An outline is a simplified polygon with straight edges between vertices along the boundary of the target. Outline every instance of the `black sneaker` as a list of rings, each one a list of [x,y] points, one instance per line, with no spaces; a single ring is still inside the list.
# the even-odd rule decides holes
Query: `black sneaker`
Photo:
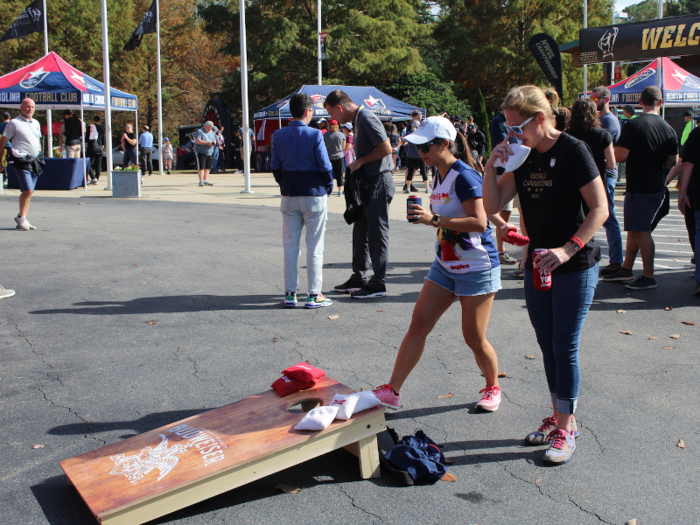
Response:
[[[362,289],[368,282],[353,275],[349,280],[342,284],[335,287],[334,290],[340,293],[351,293],[356,292]]]
[[[412,184],[411,183],[410,190],[412,192],[418,192],[419,190]]]
[[[629,289],[636,290],[652,289],[658,287],[655,279],[644,277],[646,276],[639,276],[634,282],[630,284],[626,284],[625,287]]]
[[[369,299],[373,298],[384,297],[387,295],[386,288],[385,284],[379,284],[377,285],[368,285],[364,286],[361,290],[351,293],[351,297],[357,299]]]
[[[405,193],[409,193],[409,190],[406,184],[405,186],[404,184],[403,188],[403,192]]]
[[[614,263],[609,264],[600,270],[600,274],[601,276],[605,276],[612,275],[617,269],[621,267],[621,264],[612,264]]]
[[[602,281],[610,282],[621,281],[630,281],[634,280],[633,270],[624,269],[621,265],[617,270],[608,275],[603,275],[601,278]]]

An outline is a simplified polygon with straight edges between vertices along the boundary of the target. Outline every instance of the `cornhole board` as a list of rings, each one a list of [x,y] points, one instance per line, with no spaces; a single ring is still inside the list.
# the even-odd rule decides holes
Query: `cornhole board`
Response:
[[[304,417],[302,413],[289,411],[290,407],[300,403],[304,411],[321,404],[328,405],[335,393],[350,394],[353,390],[325,376],[315,387],[282,398],[273,390],[164,426],[61,462],[64,471],[98,521],[105,525],[138,524],[144,523],[345,446],[359,457],[360,473],[363,479],[380,476],[376,434],[386,429],[383,407],[379,406],[359,413],[346,422],[337,420],[321,432],[298,431],[293,428]]]

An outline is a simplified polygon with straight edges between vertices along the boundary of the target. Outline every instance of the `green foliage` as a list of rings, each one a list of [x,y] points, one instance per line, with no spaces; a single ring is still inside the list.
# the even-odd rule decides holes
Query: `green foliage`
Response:
[[[480,88],[477,92],[475,110],[473,114],[474,120],[477,126],[485,136],[486,140],[486,150],[485,159],[489,156],[492,148],[489,130],[489,122],[485,99]]]
[[[399,76],[421,72],[425,69],[416,44],[428,36],[429,30],[423,20],[427,9],[421,0],[350,0],[339,2],[324,0],[322,7],[324,30],[328,32],[327,49],[328,59],[323,62],[323,84],[356,85],[377,85]],[[307,0],[292,0],[282,3],[275,0],[252,0],[246,7],[249,95],[251,110],[267,105],[285,96],[302,84],[317,84],[317,15],[315,3]],[[211,1],[198,5],[198,12],[205,22],[207,31],[227,35],[230,39],[223,50],[234,58],[240,55],[238,2]],[[223,96],[230,106],[238,106],[240,99],[240,71],[233,71],[226,79]]]
[[[658,18],[658,0],[644,0],[642,2],[628,6],[622,11],[628,14],[627,23],[656,19]],[[682,0],[672,1],[665,1],[663,5],[663,17],[682,16],[700,12],[700,0]]]
[[[546,79],[528,48],[528,42],[533,35],[543,32],[552,36],[559,45],[578,38],[578,31],[582,25],[582,2],[578,0],[510,0],[506,2],[494,2],[490,0],[443,0],[441,15],[433,34],[444,56],[444,66],[445,76],[459,85],[463,93],[472,100],[480,87],[484,94],[487,108],[495,112],[510,88],[525,84],[546,85]],[[582,69],[573,65],[570,55],[564,54],[562,58],[564,82],[564,103],[573,103],[582,87]],[[590,27],[608,24],[611,18],[610,12],[611,4],[610,0],[588,0],[588,21]],[[602,83],[602,68],[589,68],[589,85]]]
[[[416,75],[406,75],[393,79],[386,84],[377,86],[382,91],[395,98],[418,107],[425,108],[428,116],[439,115],[445,112],[451,115],[458,115],[465,116],[470,113],[470,108],[467,102],[458,99],[455,94],[453,82],[443,82],[433,73],[427,72]]]

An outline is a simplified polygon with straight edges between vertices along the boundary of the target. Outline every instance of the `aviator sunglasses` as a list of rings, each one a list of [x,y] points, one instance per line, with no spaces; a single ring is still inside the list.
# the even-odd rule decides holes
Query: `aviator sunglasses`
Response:
[[[423,144],[417,145],[416,146],[418,150],[424,153],[428,153],[431,145],[436,144],[440,144],[442,143],[444,139],[434,139],[431,141]]]
[[[505,125],[506,130],[508,131],[512,130],[516,135],[522,135],[523,133],[523,127],[535,118],[536,114],[532,116],[525,121],[519,125],[510,127],[510,126]]]

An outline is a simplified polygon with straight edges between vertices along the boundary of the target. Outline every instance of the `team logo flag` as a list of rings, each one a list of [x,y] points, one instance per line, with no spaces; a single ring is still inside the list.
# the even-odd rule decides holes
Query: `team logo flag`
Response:
[[[28,35],[34,32],[43,32],[44,21],[43,4],[42,0],[36,0],[25,8],[15,20],[0,41],[11,40],[11,39],[24,38]]]
[[[134,32],[129,40],[124,47],[124,51],[132,51],[141,45],[141,40],[144,34],[156,33],[156,27],[158,18],[158,14],[156,4],[156,0],[154,0],[151,6],[144,16],[138,27]]]

